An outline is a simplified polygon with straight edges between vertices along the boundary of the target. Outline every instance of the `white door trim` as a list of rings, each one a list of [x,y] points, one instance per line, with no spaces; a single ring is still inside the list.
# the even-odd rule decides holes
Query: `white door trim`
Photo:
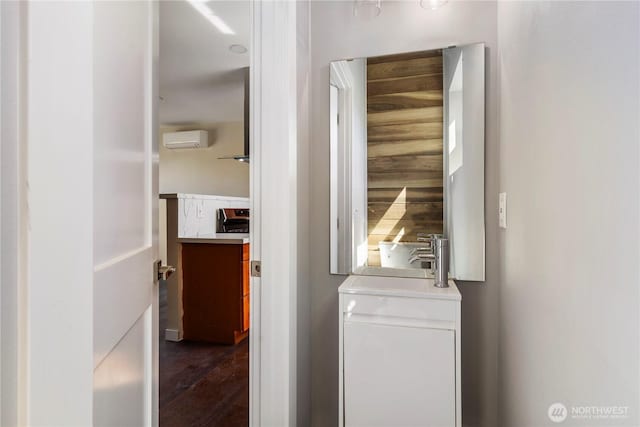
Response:
[[[261,184],[260,180],[261,158],[261,144],[256,143],[260,135],[261,123],[261,87],[260,83],[261,63],[261,18],[260,13],[262,5],[251,2],[251,9],[252,28],[250,55],[250,155],[250,201],[251,217],[250,240],[250,260],[261,260]],[[252,277],[250,279],[250,347],[249,358],[250,362],[249,371],[249,426],[260,426],[260,357],[261,353],[260,336],[261,281],[259,277]]]
[[[262,261],[262,277],[251,277],[250,383],[250,426],[293,426],[296,422],[296,318],[297,296],[297,118],[296,63],[296,2],[252,2],[251,91],[251,205],[252,212],[251,259]]]
[[[23,142],[26,135],[25,105],[26,83],[23,77],[26,71],[27,57],[25,48],[27,25],[26,4],[22,2],[1,2],[0,7],[0,44],[1,48],[0,108],[2,120],[0,141],[1,159],[1,210],[0,233],[2,245],[0,251],[1,264],[0,273],[1,314],[0,379],[2,393],[0,404],[0,425],[26,425],[26,328],[20,326],[25,324],[26,314],[26,278],[27,224],[26,146]]]

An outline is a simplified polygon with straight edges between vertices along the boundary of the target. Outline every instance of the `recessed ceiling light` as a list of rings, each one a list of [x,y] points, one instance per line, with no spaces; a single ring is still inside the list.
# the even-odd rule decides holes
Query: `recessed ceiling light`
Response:
[[[243,54],[247,52],[247,48],[245,46],[237,44],[234,44],[230,46],[229,49],[231,52],[239,54]]]
[[[439,8],[448,2],[448,0],[421,0],[420,3],[421,6],[426,9],[429,8],[433,10],[435,10]]]
[[[195,9],[211,23],[221,32],[224,34],[236,34],[220,17],[216,15],[210,7],[206,4],[208,0],[187,0],[190,5]]]

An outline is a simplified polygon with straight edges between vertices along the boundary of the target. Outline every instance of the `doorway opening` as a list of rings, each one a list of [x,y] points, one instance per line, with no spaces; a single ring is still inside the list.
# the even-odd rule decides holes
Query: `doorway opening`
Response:
[[[250,215],[248,151],[249,125],[250,1],[235,1],[172,0],[159,3],[159,126],[159,246],[162,263],[175,267],[175,272],[159,285],[159,423],[161,427],[196,425],[201,426],[247,426],[249,418],[249,237]]]

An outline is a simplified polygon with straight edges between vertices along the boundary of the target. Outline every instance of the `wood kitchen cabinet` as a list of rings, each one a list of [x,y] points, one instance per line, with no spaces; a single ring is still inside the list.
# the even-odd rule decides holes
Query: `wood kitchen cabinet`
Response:
[[[250,287],[249,282],[249,244],[181,243],[183,312],[182,316],[184,333],[184,339],[224,344],[236,344],[247,336],[249,328]]]

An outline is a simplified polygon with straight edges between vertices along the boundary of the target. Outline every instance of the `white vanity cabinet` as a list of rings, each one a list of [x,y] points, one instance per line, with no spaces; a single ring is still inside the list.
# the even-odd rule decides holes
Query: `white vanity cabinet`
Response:
[[[460,313],[461,295],[452,280],[449,288],[434,288],[432,279],[399,278],[368,276],[351,276],[339,287],[340,317],[340,351],[339,426],[348,427],[461,427],[460,357]]]

